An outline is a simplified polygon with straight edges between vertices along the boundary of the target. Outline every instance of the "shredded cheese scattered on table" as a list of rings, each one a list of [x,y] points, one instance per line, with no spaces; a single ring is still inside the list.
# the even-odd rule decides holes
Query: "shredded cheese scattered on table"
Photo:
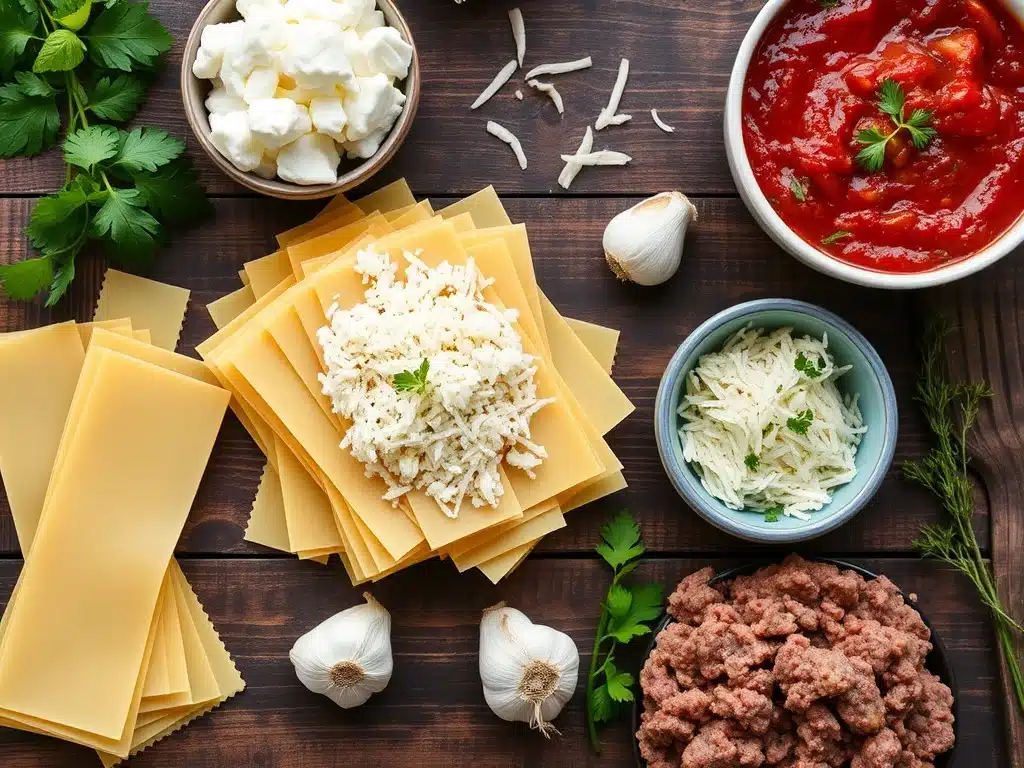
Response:
[[[547,457],[544,447],[531,440],[530,419],[552,400],[537,398],[535,358],[524,352],[521,338],[514,325],[519,313],[484,301],[483,290],[494,282],[481,274],[472,258],[462,267],[444,262],[432,269],[414,254],[406,252],[404,281],[398,278],[398,263],[370,248],[357,253],[355,268],[368,286],[362,303],[344,311],[335,305],[328,312],[329,325],[318,332],[328,373],[319,375],[324,394],[331,398],[334,411],[352,422],[340,445],[366,466],[367,475],[383,477],[388,489],[384,497],[395,503],[412,489],[423,489],[453,519],[467,499],[476,507],[497,506],[504,491],[500,473],[501,462],[534,476],[533,470]]]
[[[829,502],[833,489],[851,481],[856,474],[855,455],[866,430],[855,396],[842,396],[835,383],[851,366],[837,367],[827,349],[827,334],[821,341],[810,337],[794,338],[790,327],[767,333],[747,327],[734,334],[720,351],[702,356],[686,381],[686,393],[677,411],[685,422],[679,430],[685,460],[693,464],[705,489],[733,510],[773,511],[803,519]]]

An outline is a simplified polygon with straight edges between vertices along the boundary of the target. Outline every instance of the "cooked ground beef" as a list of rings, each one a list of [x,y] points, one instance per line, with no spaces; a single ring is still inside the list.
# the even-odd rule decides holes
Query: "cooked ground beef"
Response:
[[[713,571],[708,567],[685,578],[669,598],[669,613],[676,620],[658,635],[656,646],[640,673],[645,707],[637,737],[643,757],[651,768],[932,768],[935,757],[953,747],[952,695],[948,687],[923,667],[931,646],[930,633],[917,611],[907,605],[898,589],[884,576],[868,582],[857,573],[790,555],[783,563],[710,586]]]

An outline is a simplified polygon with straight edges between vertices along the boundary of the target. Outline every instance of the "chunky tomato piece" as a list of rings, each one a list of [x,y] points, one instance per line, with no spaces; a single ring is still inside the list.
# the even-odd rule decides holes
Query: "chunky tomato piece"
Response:
[[[782,217],[801,237],[839,259],[885,271],[910,272],[926,270],[975,253],[1001,235],[1024,211],[1024,88],[1024,28],[997,0],[840,0],[836,8],[825,8],[816,0],[792,0],[762,39],[748,72],[744,101],[744,140],[758,184]],[[903,102],[891,104],[892,115],[879,108],[880,90],[887,80],[899,84]],[[853,235],[821,243],[838,231]],[[799,182],[800,196],[791,192],[794,182]]]

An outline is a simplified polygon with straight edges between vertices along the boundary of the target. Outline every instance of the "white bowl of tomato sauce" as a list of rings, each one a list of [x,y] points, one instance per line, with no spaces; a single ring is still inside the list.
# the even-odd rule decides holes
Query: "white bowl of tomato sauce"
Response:
[[[857,284],[894,289],[918,288],[951,282],[993,264],[1024,241],[1024,0],[768,0],[744,39],[732,71],[725,112],[725,137],[731,173],[750,212],[773,240],[803,262],[824,273]]]

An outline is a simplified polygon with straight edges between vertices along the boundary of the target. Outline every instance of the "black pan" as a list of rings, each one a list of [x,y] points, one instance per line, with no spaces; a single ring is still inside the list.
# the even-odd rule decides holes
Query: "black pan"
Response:
[[[951,690],[953,697],[954,732],[956,739],[953,748],[937,757],[934,762],[935,768],[953,768],[959,743],[960,707],[960,696],[949,654],[927,617],[914,602],[904,595],[905,602],[919,612],[924,623],[931,632],[932,649],[925,661],[926,668],[941,679]],[[778,560],[767,560],[762,562],[754,562],[728,569],[717,574],[709,581],[710,586],[742,575],[748,575]],[[641,768],[648,768],[640,754],[638,740],[634,737],[640,726],[640,717],[643,705],[642,696],[638,696],[633,705],[633,748],[636,764]],[[833,564],[841,569],[854,571],[869,581],[879,576],[859,566],[844,561],[823,557],[803,556],[809,560]],[[657,636],[674,619],[667,615],[654,630],[652,637],[644,656],[644,664],[654,649]]]

